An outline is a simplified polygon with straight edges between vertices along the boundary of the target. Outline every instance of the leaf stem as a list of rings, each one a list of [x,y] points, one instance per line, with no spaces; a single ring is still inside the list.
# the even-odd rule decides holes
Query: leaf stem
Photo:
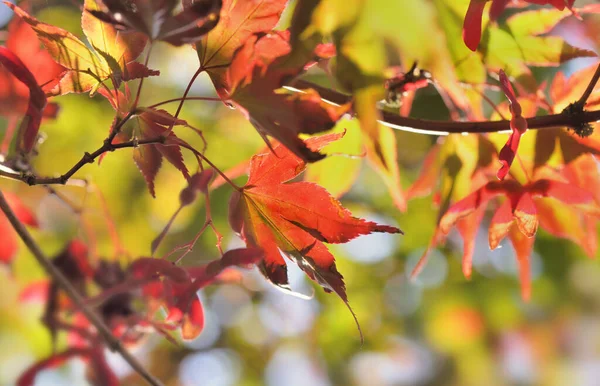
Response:
[[[212,168],[231,186],[236,190],[240,191],[243,189],[238,186],[230,179],[228,178],[226,174],[222,171],[206,157],[206,156],[189,145],[184,143],[178,143],[178,146],[183,147],[191,151],[195,155],[200,158],[204,161]]]
[[[222,101],[221,98],[215,97],[187,97],[184,99],[188,101],[192,100],[213,101],[219,102]],[[162,105],[174,102],[181,101],[185,98],[175,98],[156,103],[147,107],[150,109],[158,107]]]
[[[136,372],[146,380],[149,385],[158,386],[162,386],[162,383],[148,372],[138,360],[125,349],[120,341],[115,337],[110,329],[96,312],[87,306],[84,299],[77,291],[70,282],[56,266],[46,257],[23,224],[20,221],[10,207],[1,190],[0,193],[0,208],[13,227],[16,232],[22,240],[38,262],[45,270],[59,285],[83,314],[96,329],[111,350],[119,353]]]
[[[173,131],[172,130],[177,119],[180,113],[184,103],[191,88],[196,79],[204,70],[202,66],[198,68],[198,69],[194,74],[190,80],[187,86],[181,99],[177,109],[174,115],[173,120],[167,132]]]
[[[138,105],[139,100],[141,93],[141,92],[145,77],[142,77],[139,84],[136,95],[133,105],[132,109],[135,109]],[[151,40],[145,60],[144,66],[147,68],[148,66],[150,56],[152,52],[153,44]]]

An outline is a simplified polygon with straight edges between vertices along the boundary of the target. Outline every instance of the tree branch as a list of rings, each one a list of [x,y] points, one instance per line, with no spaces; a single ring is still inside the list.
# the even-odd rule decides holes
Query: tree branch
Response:
[[[81,159],[70,169],[59,177],[39,177],[31,173],[17,173],[0,170],[0,175],[12,179],[21,181],[31,185],[37,185],[66,184],[71,177],[80,169],[85,165],[89,163],[93,163],[99,156],[106,152],[112,151],[123,148],[132,148],[145,145],[164,143],[165,137],[162,136],[150,139],[134,140],[116,144],[112,144],[115,135],[110,135],[104,142],[102,146],[92,153],[85,152]]]
[[[453,121],[440,121],[410,118],[400,116],[394,113],[381,110],[382,118],[381,123],[394,129],[418,132],[435,135],[446,135],[452,133],[485,133],[505,131],[510,131],[510,121],[506,120],[494,121],[473,121],[469,122]],[[583,111],[577,114],[568,114],[562,113],[530,118],[527,119],[528,129],[544,129],[564,126],[575,127],[588,123],[600,121],[600,111]],[[351,101],[351,96],[332,90],[304,80],[296,80],[292,86],[302,89],[312,88],[318,92],[323,99],[338,104],[343,104]],[[600,69],[595,73],[595,79],[600,76]],[[590,84],[595,83],[593,79]]]
[[[44,268],[48,275],[54,279],[78,308],[95,328],[111,350],[119,353],[136,372],[148,382],[151,386],[162,386],[161,382],[150,374],[137,359],[126,350],[121,343],[112,333],[110,329],[104,322],[102,318],[92,309],[87,306],[84,299],[77,291],[59,269],[47,258],[33,239],[28,231],[16,216],[10,207],[1,190],[0,192],[0,208],[12,225],[14,229],[41,266]]]
[[[589,97],[593,91],[597,83],[600,78],[600,64],[599,64],[591,80],[586,89],[579,100],[576,102],[582,109],[585,105]]]

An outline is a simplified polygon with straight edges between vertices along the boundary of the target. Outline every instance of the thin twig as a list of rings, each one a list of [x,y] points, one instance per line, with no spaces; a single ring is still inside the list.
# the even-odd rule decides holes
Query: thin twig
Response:
[[[133,105],[133,109],[137,108],[141,94],[142,89],[145,77],[141,77],[141,78],[137,91],[135,99]],[[153,45],[151,41],[149,47],[147,54],[146,55],[144,66],[147,68],[148,66],[150,56],[152,52]]]
[[[469,122],[451,121],[441,121],[418,119],[399,116],[397,114],[381,110],[383,124],[398,130],[415,131],[435,135],[446,135],[450,133],[485,133],[505,131],[510,131],[510,121],[506,120],[494,121],[473,121]],[[573,127],[585,123],[600,121],[600,110],[596,111],[585,111],[576,115],[568,115],[563,113],[530,118],[527,118],[528,127],[530,130],[535,129],[546,129],[564,126]],[[338,104],[343,104],[351,101],[351,96],[326,88],[304,80],[298,80],[292,86],[301,89],[306,89],[311,88],[317,91],[323,99]]]
[[[183,142],[177,144],[180,146],[187,149],[191,151],[196,157],[201,159],[207,163],[211,167],[234,189],[240,191],[243,189],[238,186],[222,171],[214,164],[203,154],[198,151],[189,145]]]
[[[588,99],[593,91],[597,83],[600,78],[600,65],[599,63],[597,68],[595,72],[586,89],[579,100],[576,103],[583,108]]]
[[[222,100],[221,98],[215,97],[186,97],[185,100],[188,101],[194,100],[201,101],[210,101],[221,102]],[[152,109],[169,103],[181,101],[185,99],[181,97],[179,98],[175,98],[156,103],[147,107],[148,109]]]
[[[172,131],[174,126],[186,100],[189,92],[190,91],[193,84],[198,76],[204,71],[204,67],[200,67],[194,74],[190,80],[186,88],[174,115],[173,120],[168,130],[168,132]]]
[[[1,190],[0,192],[0,208],[15,230],[20,237],[39,263],[45,270],[60,286],[68,296],[89,321],[96,329],[111,350],[119,353],[135,371],[151,385],[156,386],[162,386],[162,383],[148,372],[138,360],[127,351],[116,337],[112,333],[110,329],[96,312],[85,304],[85,300],[77,291],[70,282],[56,266],[46,257],[25,227],[16,216],[10,207]]]

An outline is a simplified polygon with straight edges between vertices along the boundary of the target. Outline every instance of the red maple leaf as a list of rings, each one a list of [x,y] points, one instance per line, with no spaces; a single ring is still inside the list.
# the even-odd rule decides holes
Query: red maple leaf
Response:
[[[277,24],[287,4],[287,0],[247,0],[243,1],[223,0],[220,20],[216,27],[203,37],[197,44],[198,55],[201,66],[210,76],[218,91],[224,88],[227,89],[225,78],[228,66],[230,65],[237,50],[241,48],[252,35],[270,32]],[[192,0],[184,0],[184,6],[192,2]]]
[[[184,163],[180,146],[183,142],[169,129],[169,125],[174,121],[173,117],[165,111],[149,109],[139,115],[140,129],[140,138],[150,139],[162,136],[166,136],[164,144],[150,144],[145,146],[141,146],[134,149],[133,159],[144,176],[151,194],[155,197],[154,186],[154,180],[159,170],[164,158],[179,170],[187,180],[191,177]],[[185,124],[185,121],[177,119],[174,124],[178,125]]]
[[[313,134],[330,129],[349,108],[349,105],[339,107],[324,103],[317,92],[313,90],[306,90],[302,93],[293,93],[282,88],[286,82],[297,76],[314,63],[316,58],[333,54],[329,46],[329,52],[323,52],[326,47],[318,46],[315,52],[292,52],[289,40],[289,31],[271,31],[278,21],[286,5],[285,0],[264,0],[232,1],[223,1],[223,10],[220,24],[207,34],[197,45],[201,68],[209,74],[219,94],[224,101],[237,107],[250,121],[264,139],[269,135],[276,139],[306,161],[322,160],[323,155],[309,150],[297,136],[301,133]]]
[[[35,33],[28,24],[18,17],[14,17],[8,27],[8,37],[6,41],[6,48],[16,55],[23,64],[31,73],[35,79],[35,84],[39,85],[43,91],[49,91],[56,83],[60,75],[64,72],[65,68],[55,62],[47,52],[41,48],[40,42]],[[30,85],[24,83],[4,67],[0,66],[0,114],[6,116],[23,116],[27,111],[30,98]],[[42,111],[43,117],[55,117],[59,107],[54,103],[48,103]]]
[[[48,52],[43,49],[37,36],[30,26],[19,17],[14,17],[8,26],[8,37],[6,41],[6,48],[16,55],[32,74],[44,92],[51,90],[56,84],[60,75],[65,71],[64,67],[54,61]],[[10,116],[15,114],[22,115],[26,112],[30,93],[28,85],[23,83],[5,69],[0,66],[0,114]],[[44,117],[54,117],[59,107],[53,103],[48,103],[43,112]]]
[[[298,135],[302,133],[313,134],[331,129],[344,113],[349,110],[350,105],[335,106],[322,101],[318,93],[311,89],[300,92],[291,92],[281,88],[286,81],[299,75],[313,59],[312,55],[304,60],[299,60],[293,56],[289,42],[289,31],[269,33],[261,37],[253,36],[247,40],[245,45],[239,49],[226,73],[226,88],[220,90],[221,97],[233,104],[247,117],[261,135],[266,139],[266,135],[270,135],[304,160],[311,162],[323,159],[323,155],[308,148]]]
[[[540,179],[523,185],[513,180],[497,181],[489,182],[479,189],[452,205],[439,221],[438,231],[442,234],[447,234],[455,224],[458,228],[466,242],[473,239],[483,217],[483,210],[488,202],[495,197],[503,196],[507,198],[494,213],[489,229],[489,243],[491,249],[495,249],[504,238],[508,235],[515,250],[520,272],[523,299],[529,299],[531,291],[529,263],[529,259],[533,246],[535,234],[539,225],[556,237],[569,238],[580,244],[590,256],[594,256],[596,251],[593,233],[588,235],[583,229],[589,225],[590,216],[594,217],[592,222],[594,229],[600,210],[592,193],[571,183],[548,179]],[[470,248],[466,247],[463,259],[463,271],[467,277],[471,274],[472,244]],[[470,222],[461,224],[461,220]]]
[[[20,18],[15,17],[8,26],[8,38],[6,42],[6,48],[1,47],[0,70],[0,115],[16,118],[25,115],[18,135],[17,148],[26,151],[30,151],[34,144],[42,117],[54,118],[58,111],[58,105],[54,103],[47,103],[45,93],[54,87],[65,68],[54,61],[48,53],[41,48],[41,44],[32,28]],[[16,127],[8,127],[1,151],[6,151],[9,143],[12,139],[12,131]]]
[[[270,282],[285,289],[289,289],[286,264],[282,254],[294,261],[312,279],[318,283],[328,292],[334,292],[348,305],[348,301],[342,275],[337,270],[334,257],[323,243],[344,243],[356,237],[374,232],[402,233],[397,227],[381,225],[355,217],[322,187],[308,182],[290,182],[305,169],[307,163],[279,143],[271,152],[256,155],[251,159],[248,183],[241,189],[234,193],[230,201],[230,225],[245,241],[248,246],[259,247],[265,251],[265,257],[259,266],[262,272]],[[331,134],[306,140],[307,147],[313,150],[319,150],[327,144],[340,138],[342,134]]]
[[[167,330],[180,327],[183,339],[192,339],[198,336],[204,327],[204,312],[197,295],[197,291],[216,280],[220,274],[228,268],[234,266],[246,266],[254,264],[264,256],[263,251],[257,248],[242,248],[228,251],[219,259],[201,266],[189,267],[180,267],[165,259],[151,258],[139,258],[132,263],[128,269],[134,283],[141,280],[149,280],[150,282],[142,287],[145,298],[151,300],[149,314],[161,307],[167,309],[167,316],[164,323],[154,325]]]

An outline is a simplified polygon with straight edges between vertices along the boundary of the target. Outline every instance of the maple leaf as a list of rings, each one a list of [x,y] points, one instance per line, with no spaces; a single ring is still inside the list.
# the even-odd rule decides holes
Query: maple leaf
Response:
[[[584,154],[600,155],[600,132],[596,130],[586,137],[582,137],[580,132],[571,128],[561,128],[557,127],[539,131],[535,133],[535,146],[533,154],[534,167],[538,168],[546,165],[550,165],[559,167],[570,164]],[[564,111],[568,115],[568,109],[583,93],[597,68],[597,63],[573,73],[568,79],[562,72],[558,72],[554,78],[549,90],[551,99],[550,108],[553,113],[558,114]],[[590,110],[600,105],[600,88],[596,86],[587,100],[583,108]],[[537,112],[537,104],[534,110],[529,113],[533,117]],[[597,127],[597,124],[591,124],[590,128]],[[561,164],[556,164],[559,159]]]
[[[16,55],[6,48],[0,46],[0,63],[14,76],[29,89],[29,100],[25,116],[21,124],[19,136],[22,140],[18,142],[18,147],[23,149],[26,152],[30,152],[33,148],[41,122],[43,113],[47,103],[46,97],[42,89],[38,84],[34,76],[20,59]]]
[[[162,326],[168,329],[180,326],[183,339],[192,339],[198,336],[204,327],[204,315],[202,307],[197,295],[197,291],[216,280],[221,272],[232,266],[247,266],[257,263],[264,255],[262,250],[257,248],[241,248],[228,251],[220,258],[202,266],[182,267],[176,266],[171,262],[164,259],[150,258],[138,258],[129,266],[128,271],[134,280],[150,280],[151,282],[143,286],[143,292],[145,296],[153,301],[150,307],[150,312],[155,311],[160,307],[165,307],[167,311],[167,316]]]
[[[10,264],[14,258],[18,249],[17,235],[12,226],[4,214],[0,214],[0,264]],[[32,211],[26,206],[22,202],[17,196],[9,192],[3,192],[10,207],[21,222],[32,227],[37,227],[38,223],[36,217]]]
[[[522,289],[522,295],[525,300],[529,299],[531,292],[529,265],[529,256],[532,250],[534,237],[539,225],[555,236],[573,239],[585,248],[589,256],[594,256],[597,251],[584,240],[590,236],[578,231],[583,225],[585,216],[598,216],[600,211],[593,194],[586,190],[565,182],[546,179],[539,179],[524,185],[512,180],[489,182],[479,189],[473,192],[451,206],[441,218],[439,224],[439,231],[446,235],[458,221],[466,218],[486,206],[489,201],[498,196],[506,196],[506,200],[496,211],[491,221],[489,231],[489,244],[491,249],[497,248],[500,242],[508,235],[515,250],[519,266]],[[473,232],[478,228],[483,217],[481,213],[469,225]],[[463,270],[468,277],[471,271],[471,258],[463,260]],[[568,226],[560,225],[565,220]]]
[[[271,152],[256,155],[251,159],[248,183],[239,191],[233,193],[230,202],[230,223],[234,231],[241,235],[249,247],[258,247],[264,249],[265,257],[260,266],[261,271],[269,281],[281,288],[289,289],[286,265],[281,253],[297,263],[300,268],[313,280],[320,284],[328,292],[335,292],[349,307],[343,277],[337,270],[334,257],[328,250],[324,243],[344,243],[356,237],[374,232],[402,233],[398,228],[378,224],[354,217],[342,204],[320,186],[307,182],[289,182],[305,170],[306,162],[278,143]],[[307,146],[317,151],[330,142],[340,138],[341,134],[337,133],[306,140]]]
[[[133,62],[144,50],[147,40],[143,34],[137,33],[130,33],[124,34],[117,31],[112,26],[97,19],[88,12],[84,12],[82,16],[82,25],[83,31],[93,49],[88,48],[86,44],[69,32],[60,28],[41,22],[17,6],[10,3],[5,3],[14,10],[16,14],[32,27],[40,40],[55,61],[67,69],[62,76],[60,80],[49,93],[53,95],[61,95],[72,92],[81,93],[89,91],[93,94],[106,80],[111,79],[117,88],[122,81],[133,79],[131,74],[149,74],[154,75],[158,73],[139,71],[142,64]],[[96,9],[98,5],[95,0],[85,0],[85,9]]]
[[[21,131],[18,135],[17,146],[20,150],[29,151],[33,145],[37,132],[37,121],[39,114],[43,118],[54,118],[58,111],[58,105],[54,103],[46,103],[40,113],[38,105],[42,105],[42,96],[43,92],[50,89],[55,83],[54,81],[65,69],[54,61],[46,51],[40,49],[40,44],[34,31],[21,18],[13,18],[8,27],[8,38],[6,42],[6,49],[16,56],[33,76],[36,82],[26,75],[25,80],[29,79],[29,84],[25,83],[1,65],[0,68],[0,115],[12,117],[28,114]],[[8,130],[4,142],[8,143],[11,139]],[[20,70],[21,75],[25,75],[25,70]],[[33,87],[34,91],[29,90]]]
[[[574,58],[597,56],[593,52],[572,46],[559,37],[550,34],[554,27],[564,19],[570,17],[570,13],[561,11],[555,8],[547,8],[518,12],[497,23],[489,23],[486,28],[483,39],[478,51],[474,53],[465,45],[463,39],[455,39],[461,32],[468,1],[442,0],[435,0],[438,10],[438,19],[430,28],[442,27],[446,35],[445,44],[440,42],[427,50],[437,62],[439,56],[444,54],[446,45],[452,60],[449,75],[454,78],[454,83],[444,82],[439,78],[448,75],[438,64],[425,63],[421,58],[425,53],[418,55],[419,64],[429,70],[442,88],[450,95],[460,109],[463,109],[472,120],[485,118],[483,111],[482,85],[488,83],[487,76],[490,71],[497,72],[502,68],[511,79],[517,79],[524,90],[534,93],[539,89],[538,83],[529,66],[543,67],[554,66]],[[585,6],[577,11],[583,15],[597,12]],[[458,103],[455,93],[467,98],[467,105]],[[458,81],[472,85],[468,88],[460,87]],[[412,58],[410,51],[402,54]],[[405,43],[414,50],[414,46]]]
[[[487,181],[487,175],[491,173],[496,152],[492,144],[486,137],[477,135],[451,135],[438,139],[438,143],[431,148],[424,160],[420,175],[407,192],[408,199],[425,196],[434,193],[436,204],[440,206],[442,214],[447,209],[451,201],[455,201],[465,196]]]
[[[155,198],[154,180],[162,164],[163,157],[183,174],[184,178],[189,179],[190,177],[188,170],[184,163],[181,150],[181,146],[190,147],[186,142],[177,137],[173,131],[169,129],[172,124],[187,126],[187,122],[180,119],[176,119],[170,114],[164,110],[150,109],[144,109],[138,116],[139,128],[138,132],[134,134],[137,139],[151,139],[163,138],[162,143],[152,143],[134,148],[133,153],[133,159],[144,177],[151,195]],[[120,135],[119,140],[123,141],[127,137]]]
[[[306,90],[302,93],[293,93],[280,89],[286,81],[295,77],[314,62],[315,55],[311,52],[306,55],[296,55],[292,52],[289,40],[290,36],[289,31],[279,32],[269,32],[277,24],[287,2],[280,0],[267,0],[232,1],[224,1],[221,19],[217,27],[196,44],[201,67],[210,76],[218,93],[225,102],[238,108],[250,121],[264,139],[269,135],[276,139],[305,160],[316,161],[323,158],[321,154],[309,150],[297,136],[301,133],[312,134],[330,129],[350,105],[339,107],[325,104],[314,90]]]
[[[289,31],[269,33],[261,37],[253,36],[247,40],[245,45],[239,49],[226,73],[226,88],[220,89],[220,95],[224,100],[228,100],[246,116],[265,140],[267,135],[272,136],[304,160],[311,162],[323,159],[323,155],[308,148],[298,136],[301,133],[313,134],[331,129],[344,113],[348,111],[351,105],[335,106],[324,102],[316,91],[310,89],[299,92],[291,92],[281,89],[286,79],[292,78],[303,71],[304,65],[313,59],[301,60],[299,65],[288,61],[290,58]]]
[[[559,113],[580,97],[588,86],[591,79],[598,66],[598,62],[573,73],[567,78],[563,72],[559,71],[554,77],[549,91],[552,102],[552,112]],[[584,108],[590,110],[600,105],[600,87],[596,85],[586,102]]]
[[[195,42],[217,25],[222,4],[221,0],[188,0],[183,2],[184,8],[180,13],[172,14],[178,4],[178,0],[153,0],[149,1],[141,0],[124,1],[118,0],[101,0],[101,7],[93,8],[86,8],[86,10],[99,19],[113,25],[120,30],[141,32],[153,41],[161,40],[176,46]]]
[[[196,44],[197,51],[201,66],[210,76],[217,90],[228,89],[225,78],[228,67],[233,60],[235,52],[244,45],[249,38],[254,35],[271,31],[277,25],[288,0],[247,0],[243,1],[229,0],[224,0],[221,10],[221,16],[218,24]],[[189,4],[191,0],[184,0],[184,5]]]
[[[113,144],[126,142],[134,138],[139,141],[146,140],[150,142],[140,146],[135,146],[133,150],[133,159],[145,180],[151,195],[155,198],[154,181],[162,165],[163,158],[165,159],[181,172],[186,179],[190,178],[189,172],[183,160],[181,148],[193,149],[188,143],[178,138],[171,128],[177,126],[190,127],[186,121],[175,117],[165,110],[153,108],[136,108],[132,116],[136,118],[138,125],[130,131],[123,130],[116,134]],[[116,121],[119,114],[122,118],[131,112],[132,100],[129,88],[125,83],[124,91],[100,89],[98,93],[106,98],[117,113]],[[100,157],[99,162],[104,158],[105,153]],[[113,122],[111,130],[116,126]]]

